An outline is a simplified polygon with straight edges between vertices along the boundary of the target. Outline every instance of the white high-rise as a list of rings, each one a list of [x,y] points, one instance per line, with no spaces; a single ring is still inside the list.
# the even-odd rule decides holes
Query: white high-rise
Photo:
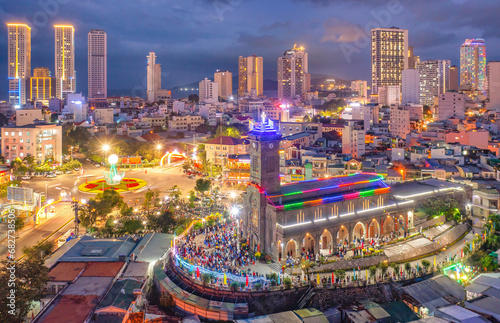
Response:
[[[347,123],[344,127],[342,133],[342,154],[350,155],[354,158],[358,158],[365,154],[365,129],[356,121],[347,121]]]
[[[389,28],[377,28],[371,30],[371,43],[372,85],[371,89],[372,93],[378,93],[378,88],[385,85],[401,85],[401,78],[402,71],[408,68],[408,30],[401,29],[394,27]]]
[[[310,90],[310,76],[308,73],[308,55],[304,48],[295,46],[293,48],[284,52],[282,57],[278,58],[278,100],[289,99],[294,99],[298,97],[301,97]]]
[[[402,74],[402,104],[419,104],[420,100],[420,75],[418,70],[409,68],[403,71]]]
[[[214,103],[218,102],[218,94],[219,92],[218,87],[218,83],[212,81],[207,78],[206,78],[199,83],[199,102],[212,103]]]
[[[358,92],[358,96],[362,98],[367,98],[367,81],[361,80],[354,80],[356,81],[351,81],[351,91],[356,91]]]
[[[435,98],[444,93],[449,89],[450,77],[450,67],[451,63],[450,60],[428,60],[420,63],[418,66],[420,77],[420,105],[434,106]]]
[[[9,98],[9,103],[18,109],[22,105],[26,104],[26,80],[30,78],[31,74],[31,29],[27,24],[7,23],[8,35],[8,51],[7,58],[8,62]]]
[[[161,88],[161,66],[158,64],[156,64],[156,56],[154,52],[150,52],[147,58],[147,98],[148,102],[154,102],[156,95],[156,91]]]
[[[76,92],[76,79],[75,64],[74,27],[69,25],[55,25],[55,66],[56,88],[56,97],[63,100],[66,100],[68,94]]]
[[[97,29],[93,29],[88,34],[88,99],[91,104],[101,104],[106,103],[107,95],[107,35],[103,30]]]

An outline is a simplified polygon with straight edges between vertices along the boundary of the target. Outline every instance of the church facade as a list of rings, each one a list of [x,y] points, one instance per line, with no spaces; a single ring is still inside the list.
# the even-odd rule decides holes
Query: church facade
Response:
[[[413,182],[391,187],[384,182],[383,176],[370,173],[358,173],[335,177],[318,179],[281,185],[279,166],[279,153],[281,136],[272,121],[263,117],[262,122],[252,127],[249,133],[250,149],[250,180],[244,199],[244,210],[241,221],[244,234],[252,251],[264,252],[276,258],[287,255],[297,256],[306,250],[316,253],[323,249],[326,253],[335,252],[337,246],[357,239],[401,235],[415,231],[415,210],[420,200],[433,196],[450,195],[465,202],[470,199],[470,190],[459,184],[434,180],[419,183]]]

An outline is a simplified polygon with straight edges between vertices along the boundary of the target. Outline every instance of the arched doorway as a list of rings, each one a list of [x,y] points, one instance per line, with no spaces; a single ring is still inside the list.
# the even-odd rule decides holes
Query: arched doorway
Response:
[[[400,236],[404,236],[404,235],[406,228],[405,218],[404,215],[399,215],[398,219],[397,220],[397,225],[398,233]]]
[[[354,226],[353,233],[353,239],[361,239],[361,238],[366,236],[366,232],[364,224],[360,222],[359,222]]]
[[[325,229],[322,234],[320,238],[319,244],[320,246],[320,252],[323,256],[324,255],[330,254],[330,252],[333,246],[333,239],[331,233],[326,229]]]
[[[314,239],[311,234],[307,233],[304,238],[303,241],[303,248],[304,254],[307,254],[307,251],[314,255],[315,253],[315,243]]]
[[[349,243],[349,236],[348,231],[346,227],[342,225],[337,233],[337,245],[344,245]]]
[[[289,255],[293,257],[297,257],[298,253],[298,246],[296,242],[292,239],[286,244],[285,253],[286,257],[287,256]]]
[[[394,221],[392,217],[388,215],[384,220],[383,223],[383,235],[385,236],[389,236],[394,232],[395,228],[395,226]]]
[[[369,225],[368,230],[368,238],[375,238],[376,236],[380,236],[380,226],[377,220],[373,218]]]

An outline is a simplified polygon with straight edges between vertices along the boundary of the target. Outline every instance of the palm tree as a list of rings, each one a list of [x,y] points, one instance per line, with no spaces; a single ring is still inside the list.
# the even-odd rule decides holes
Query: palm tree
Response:
[[[375,283],[376,279],[374,279],[376,276],[378,268],[375,266],[371,266],[370,268],[369,266],[369,271],[370,277]]]
[[[307,279],[308,281],[309,279],[309,270],[315,266],[316,265],[315,262],[312,262],[308,260],[306,260],[302,262],[301,265],[302,270],[306,273]]]
[[[429,261],[424,259],[424,260],[421,261],[422,267],[424,268],[426,273],[427,273],[430,266],[431,265]]]
[[[196,182],[195,186],[195,190],[203,195],[205,194],[205,192],[209,190],[211,185],[211,181],[209,180],[202,179],[198,179]]]
[[[385,277],[388,269],[388,265],[384,262],[380,262],[382,263],[379,263],[379,267],[381,271],[382,275],[382,279],[385,280]]]
[[[407,275],[409,278],[411,271],[412,267],[410,263],[408,261],[406,264],[405,262],[404,268]]]

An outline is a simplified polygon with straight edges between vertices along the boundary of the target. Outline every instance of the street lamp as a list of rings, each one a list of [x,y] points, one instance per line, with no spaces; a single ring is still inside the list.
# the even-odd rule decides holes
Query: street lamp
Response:
[[[102,148],[103,151],[106,152],[109,150],[110,146],[108,144],[104,144]]]

